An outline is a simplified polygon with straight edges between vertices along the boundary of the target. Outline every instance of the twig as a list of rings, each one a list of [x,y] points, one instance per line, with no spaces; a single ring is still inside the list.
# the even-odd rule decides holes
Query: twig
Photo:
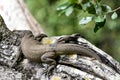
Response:
[[[120,7],[117,8],[112,11],[113,12],[114,12],[120,9]]]
[[[115,9],[107,13],[107,14],[115,12],[120,9],[120,7],[119,7]]]

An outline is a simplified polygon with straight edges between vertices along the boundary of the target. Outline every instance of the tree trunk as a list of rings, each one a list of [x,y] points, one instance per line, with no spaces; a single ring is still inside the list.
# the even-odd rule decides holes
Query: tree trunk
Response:
[[[81,45],[92,50],[95,53],[101,58],[101,61],[92,58],[88,56],[82,55],[72,55],[60,56],[60,57],[57,61],[58,63],[56,67],[57,68],[53,70],[51,75],[49,77],[48,75],[46,76],[45,72],[48,65],[44,63],[41,63],[41,64],[29,61],[24,56],[22,53],[21,48],[20,46],[22,37],[23,37],[27,30],[31,30],[34,35],[34,36],[38,36],[39,34],[44,33],[44,32],[41,27],[32,16],[28,10],[26,6],[23,1],[24,0],[0,0],[0,15],[1,13],[0,20],[0,64],[1,62],[0,69],[0,80],[120,80],[120,64],[110,56],[106,53],[99,49],[93,45],[88,41],[85,39],[81,37],[77,38],[79,39],[72,42],[78,42],[78,45]],[[52,37],[53,40],[55,40],[61,37],[65,37],[64,36],[60,36],[58,37]],[[4,21],[3,22],[2,16],[4,19]]]

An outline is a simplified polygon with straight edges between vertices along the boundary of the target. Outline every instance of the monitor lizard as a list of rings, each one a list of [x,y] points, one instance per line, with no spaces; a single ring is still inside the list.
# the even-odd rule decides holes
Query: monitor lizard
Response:
[[[60,43],[59,45],[59,43],[55,43],[55,45],[53,44],[43,44],[39,41],[34,39],[34,37],[32,33],[30,32],[32,31],[28,31],[28,33],[27,31],[22,39],[21,44],[21,48],[24,56],[28,59],[32,61],[39,62],[43,62],[51,65],[50,66],[48,69],[48,71],[49,71],[54,68],[55,68],[56,64],[56,62],[55,58],[57,58],[57,56],[66,54],[66,55],[71,53],[78,54],[85,54],[94,58],[100,60],[100,58],[95,52],[88,48],[87,48],[84,46],[77,44],[66,43],[64,44]]]

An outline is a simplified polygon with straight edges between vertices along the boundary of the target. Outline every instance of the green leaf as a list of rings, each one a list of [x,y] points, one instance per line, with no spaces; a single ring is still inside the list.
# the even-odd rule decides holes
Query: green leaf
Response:
[[[87,9],[88,13],[91,14],[96,14],[96,12],[95,8],[93,4],[90,4],[89,8],[88,6]]]
[[[113,20],[117,18],[118,16],[116,12],[114,12],[111,17],[112,20],[113,18]]]
[[[78,0],[69,0],[70,3],[77,3]]]
[[[65,13],[65,10],[61,10],[63,11],[58,11],[58,16],[60,16]]]
[[[70,7],[66,9],[65,14],[67,16],[69,16],[73,11],[73,6],[70,6]]]
[[[102,6],[101,4],[102,11],[107,12],[108,13],[112,11],[111,7],[107,5],[103,4]]]
[[[84,4],[81,4],[83,10],[87,10],[88,7],[90,7],[90,2],[88,2]]]
[[[74,4],[74,6],[73,4],[74,8],[80,9],[81,11],[82,7],[80,4]]]
[[[95,22],[103,22],[105,18],[102,16],[99,16],[95,17]]]
[[[87,18],[82,18],[79,22],[79,24],[84,24],[84,25],[88,23],[92,20],[92,17],[85,17]]]
[[[69,3],[65,3],[57,7],[57,10],[63,10],[67,8],[70,4]]]
[[[100,22],[96,22],[95,25],[94,32],[96,33],[100,28],[104,27],[106,20],[105,18],[104,20]]]

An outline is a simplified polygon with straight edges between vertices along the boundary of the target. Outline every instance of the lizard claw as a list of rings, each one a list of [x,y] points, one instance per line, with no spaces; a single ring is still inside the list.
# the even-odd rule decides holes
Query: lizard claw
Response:
[[[37,36],[36,35],[34,39],[38,41],[40,41],[45,37],[49,37],[45,34],[41,34]]]
[[[49,77],[54,73],[52,72],[55,66],[53,65],[49,67],[45,70],[44,70],[43,74],[45,74],[45,77],[51,78]]]
[[[82,37],[84,37],[79,33],[74,33],[76,34],[74,34],[70,35],[77,38]]]
[[[45,71],[47,76],[50,77],[51,74],[52,76],[52,72],[55,67],[56,67],[56,63],[55,59],[56,55],[55,52],[46,52],[45,54],[41,56],[41,61],[46,63],[50,64],[48,68],[47,66],[47,69]]]
[[[59,43],[66,43],[66,37],[61,37],[56,41]]]
[[[66,36],[68,35],[60,37],[57,42],[60,43],[70,43],[77,44],[78,41],[76,40],[80,37],[84,37],[82,36],[78,33],[70,35]]]

